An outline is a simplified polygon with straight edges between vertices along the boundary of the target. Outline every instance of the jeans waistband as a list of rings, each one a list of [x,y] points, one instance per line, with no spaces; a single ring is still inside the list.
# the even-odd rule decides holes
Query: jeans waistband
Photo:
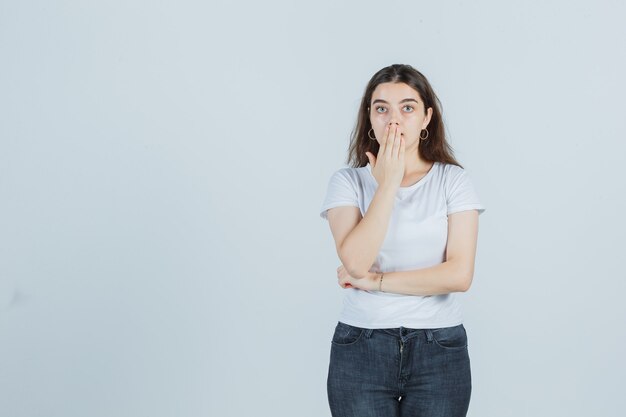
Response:
[[[416,337],[420,335],[425,335],[429,342],[433,340],[433,329],[417,329],[407,328],[402,326],[397,328],[377,329],[365,329],[365,337],[369,338],[374,331],[374,330],[382,332],[390,335],[395,336],[403,340],[407,340]]]

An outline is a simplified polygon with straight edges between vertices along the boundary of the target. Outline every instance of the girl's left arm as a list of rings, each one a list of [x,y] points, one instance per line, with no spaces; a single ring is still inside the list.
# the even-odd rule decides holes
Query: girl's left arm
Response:
[[[391,272],[384,273],[381,289],[385,292],[412,295],[432,295],[445,294],[453,292],[465,292],[470,288],[473,278],[478,232],[478,210],[467,210],[448,215],[448,237],[446,251],[446,260],[442,263],[431,267],[414,270]],[[338,273],[339,283],[343,287],[351,287],[373,291],[378,291],[381,273],[370,273],[360,278],[354,278],[346,275],[345,270],[342,275]]]

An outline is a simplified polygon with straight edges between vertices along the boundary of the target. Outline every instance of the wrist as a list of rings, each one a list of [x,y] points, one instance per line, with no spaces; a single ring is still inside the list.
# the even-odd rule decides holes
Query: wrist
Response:
[[[382,194],[387,195],[392,195],[395,197],[399,187],[399,184],[385,183],[379,186],[376,191]]]
[[[383,292],[382,286],[384,277],[384,273],[379,273],[377,274],[376,275],[376,290]]]

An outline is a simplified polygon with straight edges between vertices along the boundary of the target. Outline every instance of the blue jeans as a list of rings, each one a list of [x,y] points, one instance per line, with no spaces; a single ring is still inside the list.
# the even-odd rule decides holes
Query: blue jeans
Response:
[[[406,328],[372,329],[362,328],[338,322],[332,338],[327,383],[327,394],[332,417],[461,417],[466,416],[471,396],[471,374],[466,331],[464,325],[432,329],[414,329]]]

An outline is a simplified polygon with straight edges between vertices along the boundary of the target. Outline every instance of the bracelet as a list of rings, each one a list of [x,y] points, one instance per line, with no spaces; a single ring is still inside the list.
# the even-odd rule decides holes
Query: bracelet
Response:
[[[382,291],[381,286],[382,288],[382,282],[384,274],[385,273],[382,273],[380,278],[379,285],[379,291]]]

